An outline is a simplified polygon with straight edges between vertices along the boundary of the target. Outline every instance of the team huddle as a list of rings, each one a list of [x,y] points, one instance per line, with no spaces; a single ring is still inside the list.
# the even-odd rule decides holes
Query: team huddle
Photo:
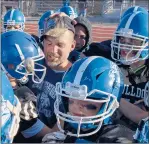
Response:
[[[1,36],[1,84],[2,88],[1,93],[1,143],[96,143],[149,143],[149,53],[148,20],[149,12],[145,9],[138,6],[130,7],[124,12],[114,33],[112,39],[97,43],[92,42],[92,27],[90,22],[86,17],[78,16],[77,12],[69,5],[65,5],[57,11],[49,10],[42,15],[38,22],[38,36],[29,34],[24,32],[25,26],[25,18],[22,12],[17,9],[8,10],[4,16],[3,23],[3,32]]]

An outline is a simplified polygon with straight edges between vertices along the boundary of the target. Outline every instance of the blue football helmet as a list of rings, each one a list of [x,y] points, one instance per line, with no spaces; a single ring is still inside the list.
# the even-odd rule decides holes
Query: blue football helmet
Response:
[[[49,17],[50,15],[54,13],[54,11],[50,10],[48,11],[47,11],[43,14],[39,20],[38,25],[38,36],[41,37],[44,31],[44,25],[45,19]]]
[[[88,136],[94,134],[100,130],[102,124],[107,124],[111,122],[110,117],[119,106],[119,102],[123,91],[124,85],[122,75],[117,65],[111,61],[103,57],[95,56],[84,58],[79,60],[74,63],[70,69],[65,73],[63,77],[62,82],[58,82],[56,85],[56,101],[54,107],[55,112],[57,119],[57,123],[59,128],[62,132],[66,132],[69,135],[79,137]],[[97,105],[102,104],[101,108],[97,110],[96,114],[92,116],[75,116],[70,113],[68,106],[68,102],[70,99],[79,100],[86,102],[96,103]],[[61,127],[60,123],[61,121],[65,122],[73,128],[73,130],[66,130]],[[61,103],[64,105],[65,111],[64,113],[60,108]],[[80,131],[86,131],[84,133]]]
[[[144,12],[145,13],[149,13],[146,11],[148,10],[144,8],[139,6],[134,6],[129,8],[125,11],[124,12],[121,17],[121,19],[127,15],[133,13],[137,12],[138,11]]]
[[[67,15],[72,19],[73,19],[77,17],[78,17],[77,11],[72,7],[70,6],[64,6],[58,11],[63,12]]]
[[[70,0],[63,0],[63,6],[69,6],[70,4]]]
[[[42,82],[45,76],[46,72],[46,67],[42,65],[42,60],[44,59],[44,55],[42,51],[38,46],[38,45],[35,40],[32,36],[24,32],[18,31],[8,31],[10,32],[3,33],[1,36],[1,43],[2,41],[1,48],[1,58],[2,68],[9,76],[17,79],[18,80],[22,79],[25,77],[31,76],[34,83],[38,83]]]
[[[19,116],[21,109],[21,105],[18,99],[14,94],[12,87],[9,80],[8,79],[5,73],[1,71],[1,104],[1,142],[4,143],[12,143],[14,137],[17,133],[19,126],[20,120],[20,116]]]
[[[148,54],[149,49],[149,45],[148,30],[148,13],[144,13],[140,11],[136,11],[138,12],[131,13],[127,15],[122,19],[117,28],[113,37],[113,39],[111,43],[111,57],[115,60],[125,65],[130,65],[138,61],[144,60],[149,58],[149,52]],[[121,42],[121,39],[125,40],[126,39],[130,41],[130,40],[132,41],[131,43]]]
[[[3,25],[5,33],[7,31],[9,31],[9,29],[7,29],[7,26],[10,26],[8,25],[12,26],[16,25],[20,25],[20,28],[17,30],[24,31],[25,25],[25,16],[24,15],[20,10],[16,9],[12,9],[8,11],[7,12],[4,17],[4,25]]]

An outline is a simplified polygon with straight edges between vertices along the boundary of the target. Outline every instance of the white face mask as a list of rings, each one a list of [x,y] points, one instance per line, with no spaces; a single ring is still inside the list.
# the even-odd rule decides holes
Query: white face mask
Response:
[[[65,132],[64,128],[62,127],[61,126],[61,122],[63,121],[70,124],[71,125],[76,128],[76,132],[72,132],[68,131],[67,135],[78,137],[90,136],[98,132],[101,127],[104,120],[105,119],[111,116],[114,112],[119,106],[116,96],[112,95],[113,94],[108,93],[98,90],[95,89],[89,93],[87,93],[87,86],[83,85],[81,86],[72,84],[69,82],[68,81],[65,88],[62,88],[62,87],[61,83],[57,83],[56,86],[56,100],[54,104],[54,109],[57,119],[57,124],[60,130],[60,131]],[[102,106],[99,113],[99,111],[95,114],[88,116],[81,116],[74,114],[73,107],[69,108],[72,111],[70,112],[62,112],[60,108],[60,106],[62,98],[66,98],[75,100],[75,103],[76,105],[77,103],[76,101],[79,100],[78,103],[82,104],[84,104],[88,101],[90,103],[99,103],[100,106],[102,103]],[[89,96],[95,93],[100,94],[101,94],[105,96],[104,98],[100,100],[86,98]],[[85,130],[91,129],[91,131],[85,134],[81,132],[81,129],[87,129]],[[85,103],[80,103],[81,99],[83,101],[85,101]],[[109,107],[109,101],[111,101]],[[95,124],[98,123],[97,125]]]
[[[122,56],[119,61],[123,64],[126,65],[130,65],[134,63],[134,61],[129,60],[129,62],[126,58],[122,58]]]
[[[139,61],[141,61],[149,58],[148,50],[148,38],[144,37],[138,37],[138,35],[134,35],[134,34],[130,36],[129,34],[128,37],[124,36],[123,37],[123,33],[118,32],[117,31],[115,35],[114,33],[114,37],[111,43],[111,56],[115,61],[119,61],[121,63],[125,65],[130,65]]]

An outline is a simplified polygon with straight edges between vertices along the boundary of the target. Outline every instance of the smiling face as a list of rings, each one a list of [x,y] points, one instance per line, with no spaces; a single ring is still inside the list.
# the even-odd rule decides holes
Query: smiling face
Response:
[[[68,30],[66,30],[63,34],[58,37],[48,36],[47,35],[45,39],[44,40],[44,52],[47,65],[51,67],[56,67],[63,64],[68,62],[67,58],[68,58],[70,52],[74,49],[75,45],[74,36],[72,32]]]
[[[102,105],[102,103],[93,102],[85,101],[78,100],[72,99],[70,97],[68,106],[69,108],[69,113],[73,116],[77,116],[81,117],[86,116],[93,116],[97,115],[97,114],[100,109]]]
[[[133,39],[132,38],[120,37],[119,41],[121,44],[126,44],[126,46],[121,46],[121,51],[120,51],[120,54],[123,59],[129,59],[135,57],[139,50],[139,48],[136,48],[135,46],[141,46],[142,45],[142,41],[141,40]],[[130,46],[134,46],[134,49],[136,49],[136,50],[134,50]],[[129,45],[128,47],[127,45]]]

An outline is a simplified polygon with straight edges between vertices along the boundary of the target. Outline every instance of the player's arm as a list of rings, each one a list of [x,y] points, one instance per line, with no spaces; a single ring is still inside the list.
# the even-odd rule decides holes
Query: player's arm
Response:
[[[51,129],[44,124],[38,117],[38,114],[36,108],[36,104],[37,98],[34,94],[28,87],[24,86],[23,86],[15,90],[15,95],[16,94],[18,98],[21,103],[21,106],[22,110],[20,114],[21,119],[20,126],[18,133],[15,138],[14,142],[20,142],[41,142],[42,138],[48,133],[50,133],[56,130],[56,128]]]
[[[51,132],[57,131],[57,129],[53,128],[52,129],[48,127],[42,122],[38,119],[37,118],[37,122],[32,125],[32,126],[27,129],[26,129],[23,131],[21,131],[21,134],[24,135],[22,136],[28,140],[26,141],[33,142],[31,141],[36,142],[41,142],[43,137],[47,134],[49,133],[53,133]]]
[[[123,98],[121,98],[120,105],[119,110],[120,108],[120,110],[125,116],[126,117],[132,121],[136,123],[139,123],[142,119],[146,118],[149,114],[148,112],[141,109],[135,105],[130,103],[130,102],[127,101]]]

